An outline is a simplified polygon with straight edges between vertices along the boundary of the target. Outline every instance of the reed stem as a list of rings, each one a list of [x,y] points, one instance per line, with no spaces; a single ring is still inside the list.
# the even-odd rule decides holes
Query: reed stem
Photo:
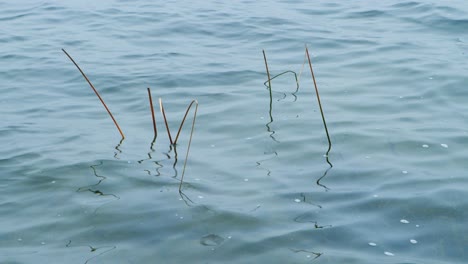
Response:
[[[123,140],[125,137],[117,122],[107,106],[91,82],[85,74],[71,56],[63,49],[62,50],[68,57],[73,63],[80,72],[85,79],[93,90],[105,108],[110,116],[121,135]]]
[[[192,100],[192,101],[187,108],[187,109],[180,125],[179,128],[178,132],[175,139],[174,144],[176,144],[178,140],[181,130],[185,121],[189,111],[194,103],[196,103],[198,107],[198,102],[196,100]]]
[[[164,108],[162,101],[162,100],[163,99],[159,98],[160,109],[161,113],[162,113],[166,128],[170,142],[171,145],[175,144],[174,143],[172,139],[170,131],[167,120]]]
[[[324,126],[328,141],[329,145],[329,147],[326,153],[326,154],[328,158],[328,154],[331,149],[332,144],[330,138],[327,126],[322,107],[320,98],[316,82],[314,74],[310,57],[307,45],[305,45],[305,49],[308,60],[309,65],[311,72],[312,77],[315,89],[319,107]]]
[[[269,70],[267,61],[265,52],[266,51],[262,50],[265,64],[267,75],[269,84],[268,88],[269,86],[270,90],[271,92],[271,82]]]
[[[157,130],[155,116],[153,105],[151,93],[149,86],[147,89],[148,93],[149,100],[150,106],[152,117],[154,133],[153,143],[154,142],[157,136]]]
[[[179,187],[179,193],[181,193],[181,190],[183,182],[185,171],[189,153],[192,140],[197,113],[198,107],[198,102],[197,100],[193,100],[190,104],[186,112],[186,116],[188,112],[194,103],[195,103],[195,108],[194,113],[191,130],[190,136],[187,149],[186,156],[184,162],[183,170],[182,172],[181,179]],[[179,129],[179,133],[180,131],[181,126],[182,128],[183,121],[180,128]],[[184,119],[185,121],[185,116]]]

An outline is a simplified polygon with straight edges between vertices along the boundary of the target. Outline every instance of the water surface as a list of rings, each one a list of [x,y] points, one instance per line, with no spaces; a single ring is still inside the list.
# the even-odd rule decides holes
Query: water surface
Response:
[[[468,135],[466,98],[468,35],[468,5],[455,1],[318,2],[296,1],[241,1],[237,3],[168,1],[163,3],[120,1],[22,1],[0,4],[0,90],[0,144],[0,258],[2,263],[301,263],[467,263],[468,207],[466,169]],[[151,87],[155,101],[163,97],[172,133],[176,131],[189,102],[196,98],[200,105],[181,196],[178,191],[190,130],[190,118],[175,149],[170,145],[159,111],[156,116],[159,133],[155,145],[146,87]],[[328,146],[308,67],[303,68],[305,43],[308,44],[333,145],[328,164],[324,156]],[[111,109],[126,136],[124,142],[97,98],[68,58],[61,52],[62,47],[71,54],[87,74]],[[272,80],[272,97],[263,83],[267,80],[262,52],[264,48],[272,76],[288,70],[298,73],[299,90],[291,73]]]

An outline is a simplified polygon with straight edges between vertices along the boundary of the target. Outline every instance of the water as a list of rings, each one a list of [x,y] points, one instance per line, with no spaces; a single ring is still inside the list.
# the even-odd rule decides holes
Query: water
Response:
[[[466,169],[468,135],[466,98],[468,35],[468,5],[459,1],[430,1],[418,2],[386,1],[336,2],[244,1],[233,3],[167,1],[163,3],[120,1],[25,1],[0,3],[0,78],[1,82],[0,135],[0,255],[1,263],[426,263],[467,263],[468,207]],[[304,59],[304,44],[308,43],[333,145],[329,158],[332,169],[323,157],[328,146],[307,65],[300,76],[298,92],[292,73],[273,79],[271,105],[268,89],[262,84],[267,80],[262,53],[265,49],[272,76],[291,69],[299,75]],[[191,99],[198,99],[199,110],[181,196],[178,191],[189,136],[191,117],[187,121],[176,149],[170,147],[156,100],[162,96],[173,135]],[[61,52],[62,47],[70,53],[94,83],[127,136],[123,142],[105,110],[69,59]],[[152,147],[153,132],[146,88],[152,87],[159,135]]]

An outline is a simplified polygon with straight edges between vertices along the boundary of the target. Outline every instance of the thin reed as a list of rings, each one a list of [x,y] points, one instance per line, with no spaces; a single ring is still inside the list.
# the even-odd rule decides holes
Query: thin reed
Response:
[[[161,113],[162,113],[166,128],[170,142],[171,145],[175,144],[174,143],[172,139],[170,131],[167,120],[164,107],[162,101],[162,100],[163,99],[159,98],[160,109]]]
[[[267,61],[265,52],[266,51],[262,50],[265,64],[267,75],[268,79],[268,83],[270,84],[268,86],[271,90],[271,80],[269,70]]]
[[[292,73],[294,75],[296,83],[296,92],[298,91],[299,87],[299,80],[297,75],[296,72],[289,70],[278,74],[272,77],[263,83],[266,87],[270,87],[267,84],[268,82],[270,86],[271,84],[271,80],[275,80],[274,79],[283,75],[287,73]]]
[[[179,187],[179,193],[181,193],[184,176],[189,153],[192,140],[196,118],[198,107],[198,102],[197,100],[193,100],[187,109],[184,119],[184,121],[186,117],[188,112],[194,103],[195,103],[195,108],[194,113],[191,130],[188,145],[186,155],[184,162],[183,169],[181,177],[181,179]],[[180,128],[179,127],[179,132],[177,136],[177,138],[179,134],[183,124],[183,121]]]
[[[327,157],[331,149],[332,145],[328,130],[324,114],[321,102],[320,97],[317,86],[315,76],[313,70],[311,61],[307,45],[305,45],[306,56],[307,56],[310,69],[314,85],[318,102],[319,107],[325,130],[329,145],[329,147],[326,153]]]
[[[120,127],[109,109],[91,82],[82,70],[70,55],[63,49],[62,50],[68,57],[73,63],[80,72],[85,79],[93,90],[105,108],[113,121],[118,130],[121,135],[122,139],[122,141],[125,137]]]
[[[180,125],[176,136],[174,141],[173,142],[165,111],[161,98],[159,98],[160,108],[166,127],[166,128],[171,145],[173,145],[175,150],[175,148],[180,135],[180,133],[184,124],[189,112],[193,105],[195,105],[195,107],[192,124],[189,140],[186,155],[184,162],[179,188],[179,192],[182,192],[182,186],[184,178],[186,167],[187,162],[191,144],[195,125],[198,108],[198,101],[196,100],[192,100],[190,104],[188,106]]]
[[[157,136],[157,129],[155,116],[153,104],[151,93],[151,91],[149,87],[147,89],[149,100],[151,113],[152,115],[153,127],[154,131],[154,135],[153,142],[156,140]]]

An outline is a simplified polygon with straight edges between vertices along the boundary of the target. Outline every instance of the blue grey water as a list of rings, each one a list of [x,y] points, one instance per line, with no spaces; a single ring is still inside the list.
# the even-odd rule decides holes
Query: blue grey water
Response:
[[[464,1],[198,1],[1,1],[0,11],[0,263],[370,263],[455,264],[468,262],[468,146],[468,4]],[[179,189],[194,109],[190,111],[176,148],[171,147],[159,110],[158,97],[163,99],[173,138],[190,100],[199,100],[198,114],[180,196]],[[330,165],[324,157],[328,145],[304,51],[304,44],[308,45],[333,146],[329,154]],[[124,141],[92,90],[61,49],[68,50],[97,88],[126,135]],[[298,77],[299,89],[291,72],[272,80],[272,97],[264,83],[267,79],[262,50],[266,52],[271,76],[293,70]],[[147,92],[149,86],[152,90],[158,133],[155,143]]]

